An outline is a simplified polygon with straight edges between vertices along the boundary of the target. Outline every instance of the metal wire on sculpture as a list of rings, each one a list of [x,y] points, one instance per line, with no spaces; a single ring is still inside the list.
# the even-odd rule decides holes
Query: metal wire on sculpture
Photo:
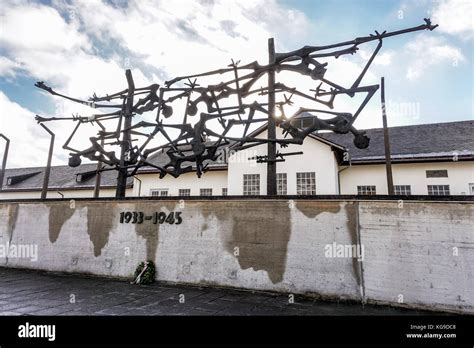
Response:
[[[218,150],[232,143],[235,151],[263,144],[279,144],[282,148],[292,144],[302,144],[306,136],[316,131],[327,130],[342,134],[350,132],[354,135],[354,145],[359,148],[367,148],[370,140],[363,132],[356,129],[353,124],[380,85],[361,86],[362,79],[382,46],[383,39],[396,35],[423,30],[434,30],[438,25],[432,25],[429,19],[424,19],[425,24],[402,30],[373,34],[340,43],[322,46],[309,46],[287,53],[273,53],[269,65],[260,65],[257,61],[244,65],[233,61],[228,67],[208,72],[174,78],[161,86],[157,84],[139,88],[135,87],[131,71],[126,71],[128,87],[122,91],[101,97],[94,95],[87,101],[70,97],[57,92],[42,82],[37,82],[35,86],[57,96],[98,109],[112,109],[112,111],[89,116],[55,117],[48,118],[37,115],[36,120],[40,123],[56,120],[71,120],[77,124],[62,148],[70,150],[69,166],[75,167],[80,165],[82,157],[105,164],[97,171],[118,170],[117,197],[124,197],[126,178],[135,175],[138,169],[145,166],[157,169],[162,177],[167,174],[177,177],[181,174],[193,171],[200,177],[207,169],[207,162],[217,160]],[[379,42],[356,80],[347,88],[325,78],[328,63],[319,63],[318,58],[338,57],[356,53],[360,45],[372,41]],[[308,76],[319,83],[313,95],[274,81],[274,74],[283,71]],[[87,123],[100,125],[97,135],[89,138],[92,145],[83,151],[71,148],[70,143],[80,126]],[[354,113],[333,111],[336,97],[343,94],[352,97],[361,93],[367,95]],[[271,121],[282,130],[284,138],[269,135],[266,139],[250,136],[251,125]],[[285,115],[285,107],[293,104],[293,95],[324,106],[326,109],[300,107],[297,112],[290,116]],[[166,124],[162,121],[173,116],[172,102],[186,98],[184,116],[181,123]],[[202,87],[196,79],[224,74],[233,75],[228,81]],[[257,162],[273,163],[284,160],[285,156],[300,154],[292,152],[256,156]],[[170,161],[163,166],[149,161],[150,156],[160,151],[166,151]],[[155,110],[156,114],[155,122],[141,121],[131,124],[134,116]],[[267,87],[253,88],[256,81],[266,75],[273,78]],[[151,140],[161,134],[166,141],[158,146],[148,148]],[[250,97],[268,95],[268,104],[254,101],[246,102]],[[117,120],[117,127],[111,131],[106,130],[103,123],[108,120]],[[198,115],[198,103],[204,106],[207,112],[200,112],[197,122],[191,123],[188,118]],[[220,102],[227,100],[236,95],[236,105],[220,106]],[[120,156],[114,151],[106,151],[104,144],[120,147]],[[244,129],[238,137],[229,135],[237,125]],[[143,144],[133,146],[132,135],[142,137]],[[218,120],[219,130],[212,130],[208,122]],[[281,117],[274,117],[274,107],[281,111]],[[298,125],[291,122],[297,118],[306,121]],[[178,136],[171,138],[170,131],[179,131]],[[284,95],[280,100],[275,101],[275,95]],[[266,117],[258,118],[258,111]],[[182,87],[172,87],[180,82]],[[331,117],[324,120],[321,115]],[[175,94],[167,97],[170,92]]]

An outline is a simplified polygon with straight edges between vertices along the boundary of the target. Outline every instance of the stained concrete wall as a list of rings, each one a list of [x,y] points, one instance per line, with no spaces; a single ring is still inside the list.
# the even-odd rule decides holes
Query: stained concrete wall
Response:
[[[474,202],[425,202],[282,200],[186,200],[76,201],[72,206],[68,201],[0,203],[0,245],[38,245],[38,260],[34,262],[27,258],[0,257],[0,266],[84,273],[131,278],[138,263],[146,259],[156,261],[158,281],[224,286],[295,293],[309,293],[335,298],[466,312],[474,312],[474,279],[472,266],[474,262]],[[154,224],[149,219],[140,224],[120,223],[119,216],[123,211],[140,211],[147,215],[157,212],[181,212],[182,224]],[[364,245],[364,257],[362,261],[349,257],[328,257],[325,247],[333,245]]]

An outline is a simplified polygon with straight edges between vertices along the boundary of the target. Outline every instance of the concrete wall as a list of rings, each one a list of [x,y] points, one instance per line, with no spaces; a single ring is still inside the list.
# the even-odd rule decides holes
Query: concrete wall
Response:
[[[285,162],[277,162],[277,173],[287,173],[287,195],[297,195],[296,180],[296,172],[314,172],[316,180],[316,194],[329,195],[338,193],[337,162],[333,152],[329,146],[315,139],[308,137],[302,145],[296,145],[292,144],[283,149],[277,144],[277,151],[283,153],[304,151],[302,155],[289,156],[285,158]],[[254,161],[248,161],[249,156],[250,157],[267,155],[267,145],[263,144],[246,150],[239,151],[229,157],[229,166],[228,177],[229,195],[243,195],[243,174],[260,174],[260,195],[266,195],[266,177],[267,167],[265,163],[258,164]],[[282,130],[278,127],[277,132],[277,138],[283,138]],[[267,130],[258,135],[258,138],[267,138]]]
[[[0,266],[87,273],[131,278],[138,263],[149,258],[156,262],[158,280],[205,285],[215,285],[296,293],[310,293],[336,298],[474,313],[474,230],[474,202],[436,202],[330,201],[303,200],[184,200],[175,200],[90,201],[76,201],[72,206],[68,201],[19,203],[0,203],[0,245],[38,245],[38,261],[14,256],[0,258]],[[154,224],[146,219],[143,224],[119,223],[120,212],[137,211],[150,215],[154,212],[181,212],[182,224]],[[327,247],[358,244],[364,247],[363,261],[349,255],[329,255]]]
[[[449,185],[451,195],[470,195],[469,183],[474,184],[474,161],[458,161],[456,162],[442,162],[395,164],[392,165],[394,185],[410,185],[412,194],[415,195],[428,195],[427,185]],[[385,163],[378,165],[354,165],[340,173],[341,194],[357,194],[357,185],[375,185],[377,194],[388,194],[385,169]],[[426,178],[426,170],[448,170],[448,178]]]

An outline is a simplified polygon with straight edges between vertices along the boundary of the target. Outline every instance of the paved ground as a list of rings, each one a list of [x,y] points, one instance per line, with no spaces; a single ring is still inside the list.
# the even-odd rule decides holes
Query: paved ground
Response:
[[[296,296],[294,304],[288,303],[289,295],[271,293],[253,292],[224,289],[216,289],[155,284],[150,286],[131,285],[124,281],[99,278],[0,268],[0,315],[420,315],[433,313],[379,306],[324,302]],[[184,303],[179,303],[183,298],[184,294]]]

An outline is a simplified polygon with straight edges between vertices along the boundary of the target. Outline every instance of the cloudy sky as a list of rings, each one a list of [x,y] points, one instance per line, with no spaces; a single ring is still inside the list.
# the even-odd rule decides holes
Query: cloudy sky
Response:
[[[11,139],[8,167],[41,166],[45,164],[49,139],[44,131],[34,120],[35,113],[47,116],[69,116],[74,113],[92,113],[74,104],[51,96],[34,87],[35,82],[41,80],[58,90],[70,95],[86,99],[94,93],[101,95],[126,88],[124,69],[131,68],[137,86],[163,82],[174,77],[228,66],[232,58],[244,62],[257,61],[262,64],[268,61],[267,38],[274,37],[278,53],[293,50],[306,45],[317,45],[349,40],[359,36],[365,36],[377,30],[397,30],[422,24],[425,16],[440,26],[433,32],[423,31],[385,40],[381,51],[363,82],[367,84],[378,83],[381,76],[385,76],[389,126],[473,119],[473,6],[471,1],[455,0],[428,1],[380,0],[273,0],[129,1],[122,0],[44,1],[0,0],[0,131]],[[356,55],[329,61],[328,74],[346,87],[355,79],[375,46],[364,44]],[[380,110],[380,95],[376,94],[356,123],[359,128],[381,127]],[[67,151],[60,149],[73,125],[69,123],[49,123],[57,135],[53,164],[67,164]],[[293,80],[302,90],[316,86]],[[346,101],[338,107],[352,108]]]

